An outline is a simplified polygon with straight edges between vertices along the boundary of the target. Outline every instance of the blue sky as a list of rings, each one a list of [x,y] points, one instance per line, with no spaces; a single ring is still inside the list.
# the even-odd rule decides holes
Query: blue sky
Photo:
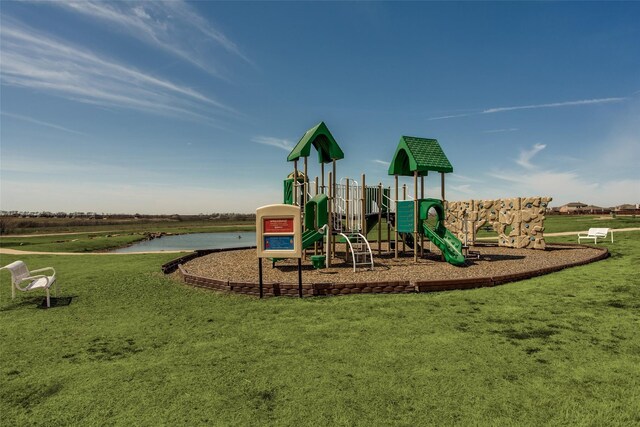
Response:
[[[437,138],[455,169],[447,178],[448,200],[544,195],[553,197],[555,206],[576,200],[603,206],[640,202],[640,25],[640,3],[484,3],[130,2],[1,2],[0,201],[2,210],[27,210],[168,213],[253,212],[257,206],[281,202],[282,179],[293,169],[285,156],[306,130],[324,120],[343,150],[346,158],[338,162],[338,176],[357,178],[365,172],[368,183],[393,183],[385,171],[401,135]],[[427,177],[427,195],[438,196],[439,177]],[[320,174],[312,156],[310,175]]]

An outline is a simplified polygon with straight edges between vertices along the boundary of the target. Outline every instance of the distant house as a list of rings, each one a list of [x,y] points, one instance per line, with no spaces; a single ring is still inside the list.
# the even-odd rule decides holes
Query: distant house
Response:
[[[581,210],[582,213],[601,214],[609,213],[611,210],[611,208],[605,208],[593,205],[584,206]]]
[[[588,206],[587,204],[580,202],[571,202],[560,207],[559,209],[560,213],[577,213],[582,211],[582,209]]]
[[[640,214],[640,204],[624,204],[611,208],[611,212],[616,214],[623,215],[636,215]]]
[[[640,205],[636,204],[623,204],[618,206],[617,206],[613,209],[616,211],[621,211],[636,210],[640,209]]]

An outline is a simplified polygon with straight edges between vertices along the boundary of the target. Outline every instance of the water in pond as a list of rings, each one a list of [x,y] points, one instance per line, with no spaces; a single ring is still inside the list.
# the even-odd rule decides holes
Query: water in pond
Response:
[[[152,240],[139,242],[128,247],[115,250],[112,252],[125,253],[135,252],[158,251],[193,250],[198,249],[211,249],[241,247],[255,246],[256,242],[256,232],[221,232],[219,233],[198,233],[170,236],[166,236]]]

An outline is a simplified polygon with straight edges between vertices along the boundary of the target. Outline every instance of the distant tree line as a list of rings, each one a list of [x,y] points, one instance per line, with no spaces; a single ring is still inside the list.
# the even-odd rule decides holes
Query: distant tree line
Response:
[[[135,214],[83,212],[54,212],[42,211],[38,212],[16,211],[0,211],[0,234],[8,234],[17,229],[56,227],[67,227],[113,225],[117,225],[122,223],[164,221],[170,222],[179,221],[204,221],[227,222],[238,222],[255,221],[255,214],[231,213],[219,213],[187,215],[178,214],[164,215],[151,215],[135,213]]]
[[[142,214],[136,213],[132,214],[116,213],[78,212],[60,212],[38,211],[12,211],[0,210],[0,216],[27,218],[78,218],[101,219],[178,219],[186,220],[219,219],[230,219],[234,220],[255,218],[255,213],[214,213],[206,214],[202,213],[196,214]]]

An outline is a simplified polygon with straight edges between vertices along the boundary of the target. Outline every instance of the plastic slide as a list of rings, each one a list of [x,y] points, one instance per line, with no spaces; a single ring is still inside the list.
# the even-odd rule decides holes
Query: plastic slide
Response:
[[[419,207],[420,220],[423,222],[422,227],[424,235],[441,250],[446,261],[453,265],[463,265],[465,262],[465,258],[462,252],[462,242],[444,226],[444,208],[442,202],[437,199],[421,199]],[[431,208],[434,208],[437,214],[438,220],[435,227],[431,228],[426,221],[428,217],[428,213]]]
[[[305,205],[305,230],[302,236],[302,248],[306,249],[323,238],[324,234],[318,231],[320,229],[326,225],[328,221],[328,212],[327,208],[328,200],[327,196],[323,194],[319,194],[309,200]]]
[[[433,229],[428,226],[425,221],[423,224],[423,231],[425,236],[442,251],[446,261],[454,265],[463,265],[465,262],[465,258],[462,252],[462,242],[457,238],[448,230],[443,226]]]
[[[323,237],[325,235],[314,230],[305,230],[307,231],[303,232],[302,239],[302,246],[303,250],[308,248],[314,244],[314,243],[320,241]]]

